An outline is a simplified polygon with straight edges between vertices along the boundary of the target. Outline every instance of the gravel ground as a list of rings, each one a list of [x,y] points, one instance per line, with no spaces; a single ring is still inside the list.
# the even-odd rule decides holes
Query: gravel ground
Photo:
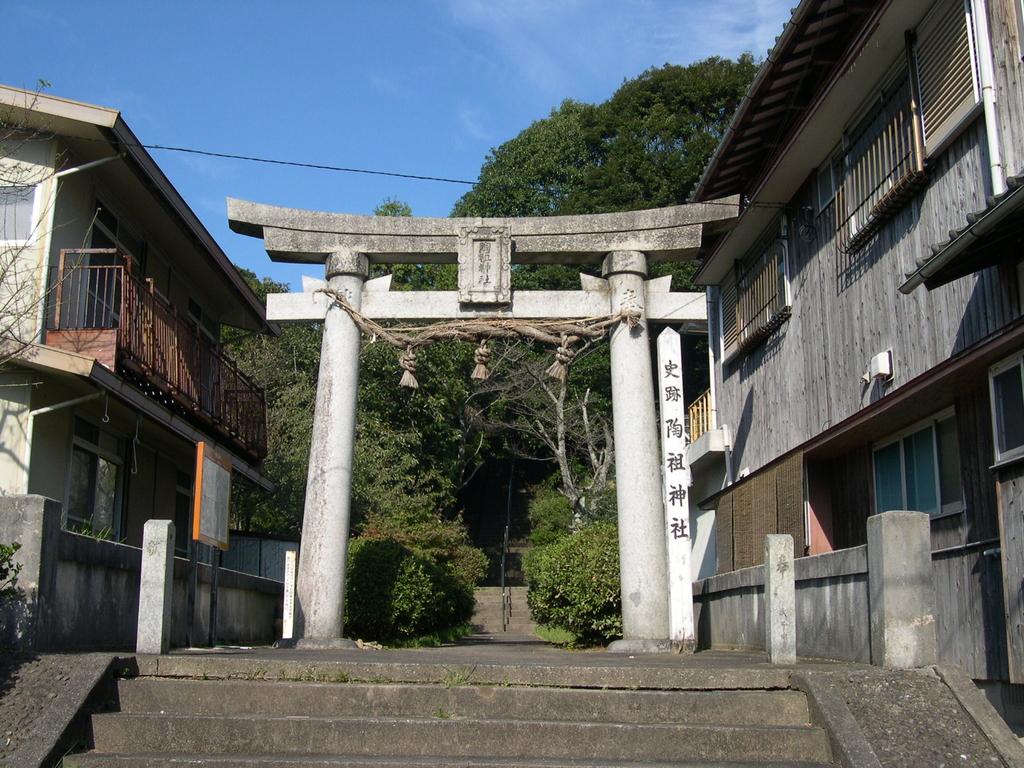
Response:
[[[111,656],[99,654],[68,654],[22,655],[0,652],[0,763],[21,763],[27,750],[35,752],[47,744],[53,744],[93,687],[97,677],[109,664]]]
[[[851,711],[882,764],[887,768],[938,768],[1002,766],[1002,762],[986,738],[975,725],[946,686],[931,672],[895,672],[869,671],[844,675],[837,681]]]

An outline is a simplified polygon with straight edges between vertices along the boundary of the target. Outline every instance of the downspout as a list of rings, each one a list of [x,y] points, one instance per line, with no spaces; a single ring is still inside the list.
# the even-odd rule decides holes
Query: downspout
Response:
[[[989,156],[990,171],[993,195],[1002,195],[1006,190],[1005,172],[1002,159],[996,102],[995,82],[990,34],[985,0],[971,0],[971,12],[973,23],[974,42],[978,60],[978,66]]]
[[[706,315],[708,319],[707,328],[708,357],[709,367],[709,394],[711,417],[710,429],[716,429],[718,425],[716,371],[715,356],[714,352],[715,346],[713,330],[717,321],[713,324],[712,319],[715,315],[717,304],[712,298],[713,288],[709,285],[706,289]]]

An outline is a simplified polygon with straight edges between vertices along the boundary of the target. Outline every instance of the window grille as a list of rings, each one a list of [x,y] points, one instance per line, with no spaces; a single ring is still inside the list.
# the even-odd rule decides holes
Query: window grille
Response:
[[[727,358],[754,347],[775,331],[790,314],[786,268],[787,259],[785,230],[780,221],[776,221],[769,229],[767,234],[743,261],[737,263],[733,271],[727,276],[722,288],[723,349]]]
[[[970,16],[964,0],[941,0],[917,29],[915,55],[921,96],[923,124],[926,150],[932,152],[951,135],[978,102],[979,96],[973,51]]]
[[[837,228],[840,246],[846,250],[857,250],[922,186],[925,178],[919,114],[908,77],[904,73],[882,97],[877,108],[865,118],[849,138],[843,161],[844,178],[837,195]]]

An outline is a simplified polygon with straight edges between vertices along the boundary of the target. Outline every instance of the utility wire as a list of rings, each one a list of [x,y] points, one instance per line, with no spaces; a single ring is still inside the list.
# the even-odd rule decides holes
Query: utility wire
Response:
[[[96,138],[76,137],[76,140],[110,144],[124,148],[138,148],[182,153],[186,154],[282,166],[386,177],[464,185],[474,187],[481,183],[476,181],[439,176],[404,173],[400,172],[332,165],[328,164],[269,158],[170,145],[139,143],[132,143]],[[507,189],[520,189],[543,192],[549,194],[561,194],[564,190],[558,187],[537,184],[535,185],[498,185]],[[786,206],[782,203],[753,202],[745,199],[742,207],[780,209]],[[719,201],[702,201],[703,205],[719,205],[733,207],[730,203]]]

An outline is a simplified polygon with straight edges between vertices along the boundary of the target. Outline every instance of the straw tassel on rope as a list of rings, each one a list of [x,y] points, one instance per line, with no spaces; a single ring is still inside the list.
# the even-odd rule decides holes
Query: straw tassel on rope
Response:
[[[568,373],[568,368],[575,356],[575,352],[569,347],[566,334],[562,334],[560,344],[557,348],[555,354],[555,361],[546,371],[547,375],[559,381],[565,381]]]
[[[491,353],[487,339],[481,339],[474,353],[475,367],[471,375],[471,379],[481,381],[488,379],[490,374],[488,367],[491,357]]]
[[[399,382],[400,386],[412,389],[418,389],[419,385],[415,376],[416,368],[416,354],[412,345],[408,345],[405,350],[399,357],[398,363],[403,370],[402,376]]]

